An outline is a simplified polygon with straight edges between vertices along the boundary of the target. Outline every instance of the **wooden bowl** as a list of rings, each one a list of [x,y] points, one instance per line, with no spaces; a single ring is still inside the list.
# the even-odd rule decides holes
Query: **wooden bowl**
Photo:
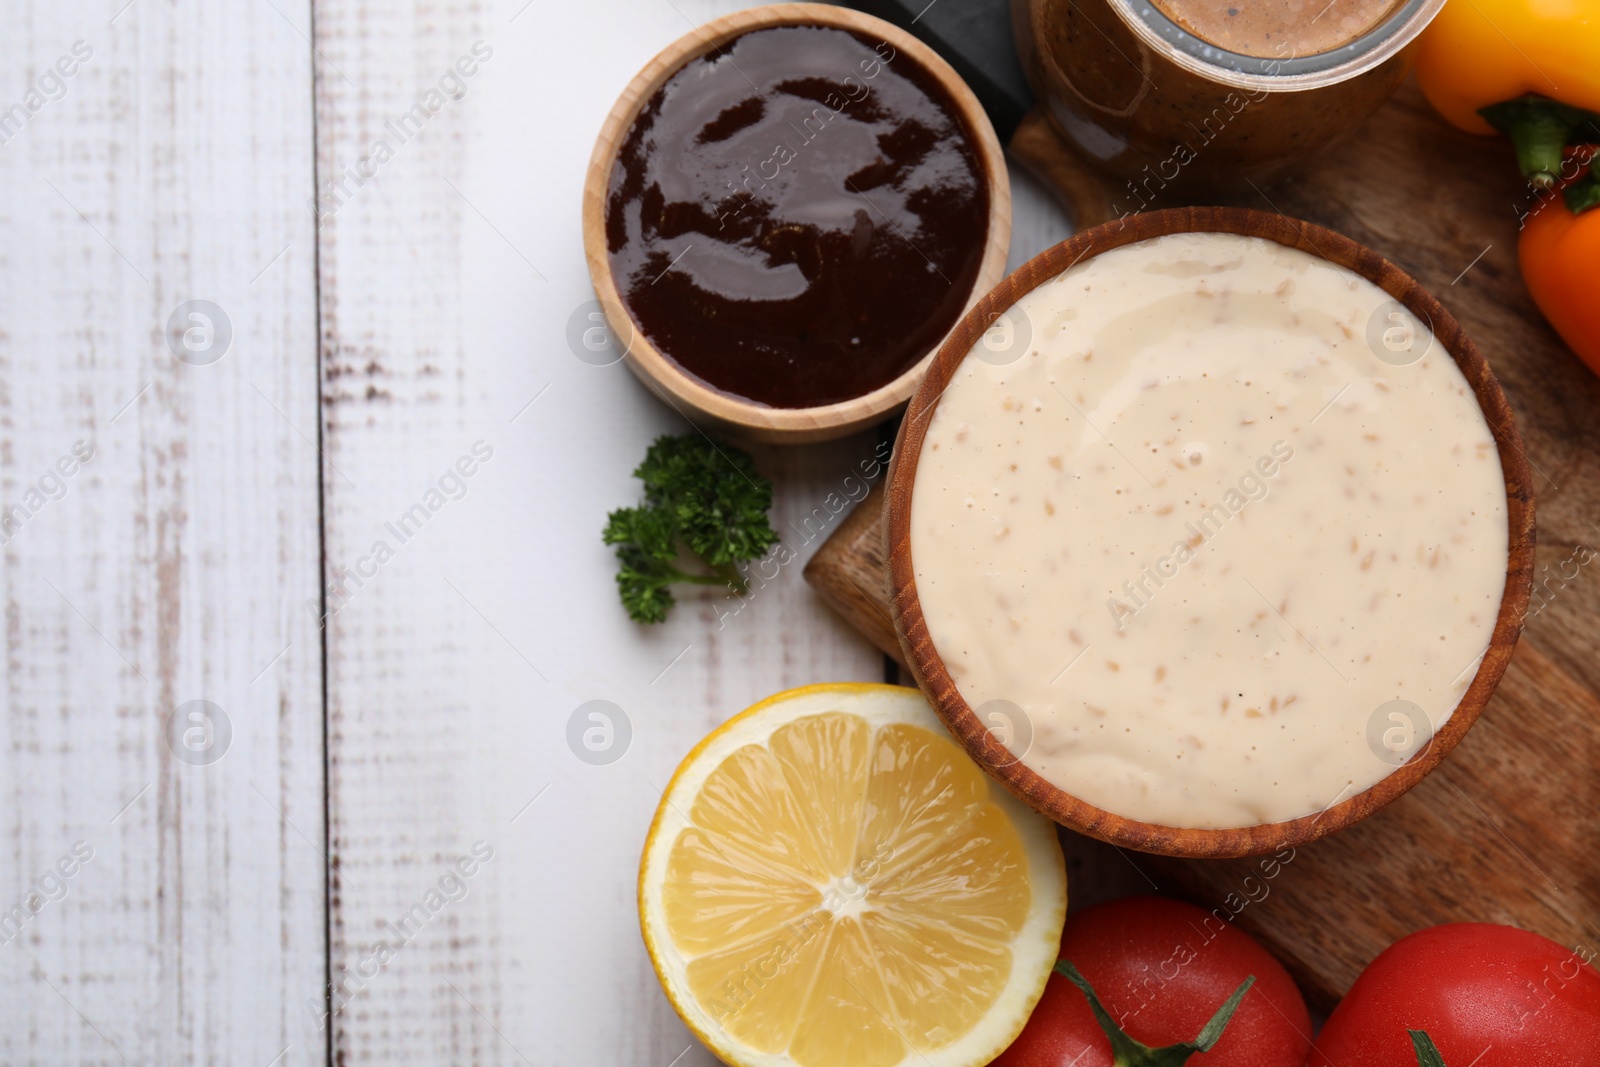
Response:
[[[922,380],[938,346],[895,380],[869,393],[843,402],[807,408],[776,408],[717,391],[684,371],[651,343],[629,313],[613,278],[605,235],[606,200],[612,170],[620,148],[637,115],[663,83],[687,63],[750,31],[786,25],[828,26],[857,32],[886,42],[924,68],[947,92],[976,140],[975,150],[988,181],[990,206],[985,249],[965,310],[1002,277],[1010,240],[1011,208],[1009,181],[1002,149],[990,122],[972,91],[946,62],[915,37],[878,18],[829,4],[783,3],[743,10],[708,22],[675,41],[649,62],[624,90],[604,122],[590,160],[583,195],[583,234],[588,267],[599,301],[616,336],[633,338],[624,358],[633,371],[661,397],[693,421],[744,439],[783,443],[799,443],[837,438],[877,423],[903,406]]]
[[[1118,846],[1178,857],[1218,858],[1254,855],[1303,844],[1355,823],[1409,790],[1445,758],[1477,719],[1504,673],[1522,628],[1529,601],[1535,546],[1534,508],[1529,469],[1509,405],[1483,357],[1450,313],[1412,278],[1370,249],[1322,227],[1278,215],[1236,208],[1198,207],[1157,211],[1107,223],[1084,232],[1030,260],[991,291],[952,329],[909,407],[897,440],[888,484],[885,530],[894,624],[903,654],[923,692],[950,730],[979,764],[1025,802],[1067,827]],[[1119,816],[1076,797],[1042,778],[1004,748],[963,699],[932,641],[918,597],[910,541],[911,493],[930,416],[957,368],[994,319],[1025,295],[1082,259],[1133,242],[1181,232],[1220,232],[1265,238],[1347,268],[1373,282],[1431,326],[1467,379],[1494,435],[1505,478],[1509,529],[1509,559],[1502,600],[1489,648],[1454,713],[1423,749],[1367,790],[1315,814],[1287,821],[1235,828],[1191,828],[1160,825]]]

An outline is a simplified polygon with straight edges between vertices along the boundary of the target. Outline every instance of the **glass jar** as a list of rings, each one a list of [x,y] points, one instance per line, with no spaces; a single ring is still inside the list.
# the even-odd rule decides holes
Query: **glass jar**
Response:
[[[1442,6],[1445,0],[1403,0],[1363,33],[1327,51],[1298,56],[1284,43],[1267,57],[1224,50],[1191,33],[1149,0],[1013,0],[1013,21],[1024,70],[1053,125],[1082,156],[1124,183],[1112,190],[1113,214],[1126,214],[1189,197],[1227,197],[1269,184],[1349,133],[1389,97],[1410,71],[1416,39]],[[1313,18],[1320,0],[1306,0],[1307,18]]]

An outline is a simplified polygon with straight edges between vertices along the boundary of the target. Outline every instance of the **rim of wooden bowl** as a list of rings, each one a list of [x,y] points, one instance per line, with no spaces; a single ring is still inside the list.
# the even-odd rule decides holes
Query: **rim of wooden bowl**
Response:
[[[1198,858],[1240,857],[1301,845],[1356,823],[1412,788],[1447,756],[1478,718],[1506,669],[1525,619],[1531,587],[1535,540],[1534,505],[1529,468],[1509,405],[1488,364],[1454,317],[1415,280],[1371,249],[1323,227],[1279,215],[1238,208],[1194,207],[1162,210],[1107,223],[1084,232],[1036,256],[992,290],[963,318],[941,347],[901,426],[888,483],[885,531],[894,625],[904,654],[918,684],[946,725],[974,759],[1016,796],[1064,826],[1115,845],[1163,855]],[[1291,820],[1234,828],[1174,827],[1118,816],[1053,785],[1013,756],[993,736],[962,697],[930,637],[918,596],[910,542],[911,494],[930,415],[957,368],[994,318],[1040,285],[1090,256],[1141,240],[1183,232],[1218,232],[1266,238],[1352,270],[1375,283],[1428,324],[1466,377],[1495,438],[1506,483],[1509,536],[1507,575],[1492,639],[1472,681],[1452,715],[1427,746],[1371,787],[1322,811]]]
[[[884,20],[848,8],[816,3],[780,3],[735,12],[699,26],[663,49],[628,84],[605,119],[591,155],[584,186],[582,208],[584,246],[590,275],[608,324],[618,337],[632,337],[624,359],[651,389],[685,414],[698,413],[724,429],[749,439],[785,443],[820,441],[842,436],[887,418],[912,396],[943,341],[895,380],[867,394],[838,403],[804,408],[775,408],[711,389],[663,354],[646,337],[626,307],[612,275],[604,228],[607,192],[616,156],[639,111],[666,80],[689,62],[748,32],[782,25],[817,25],[849,30],[882,40],[920,65],[947,91],[975,140],[976,153],[987,178],[990,204],[983,257],[962,311],[964,316],[1004,272],[1011,231],[1011,193],[1002,148],[985,112],[970,88],[940,56],[918,39]]]

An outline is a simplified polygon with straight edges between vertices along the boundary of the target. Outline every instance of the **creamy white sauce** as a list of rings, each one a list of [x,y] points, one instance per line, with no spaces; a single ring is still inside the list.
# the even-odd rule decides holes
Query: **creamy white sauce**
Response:
[[[1427,327],[1356,273],[1263,239],[1191,233],[1144,241],[1096,256],[1031,292],[964,360],[936,406],[920,455],[911,511],[912,564],[931,637],[963,696],[1033,770],[1072,794],[1122,816],[1180,827],[1242,827],[1313,814],[1382,780],[1453,713],[1492,635],[1509,553],[1505,492],[1495,441],[1463,375]]]

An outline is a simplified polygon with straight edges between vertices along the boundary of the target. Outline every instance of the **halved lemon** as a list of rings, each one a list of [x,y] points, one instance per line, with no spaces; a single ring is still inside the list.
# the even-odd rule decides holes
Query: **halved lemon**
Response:
[[[1055,959],[1066,906],[1066,873],[1054,826],[993,783],[954,743],[917,690],[883,685],[837,684],[789,690],[757,704],[714,731],[685,758],[664,793],[644,849],[638,894],[644,940],[667,996],[689,1028],[722,1060],[737,1067],[971,1067],[987,1063],[1014,1040],[1040,997]]]

